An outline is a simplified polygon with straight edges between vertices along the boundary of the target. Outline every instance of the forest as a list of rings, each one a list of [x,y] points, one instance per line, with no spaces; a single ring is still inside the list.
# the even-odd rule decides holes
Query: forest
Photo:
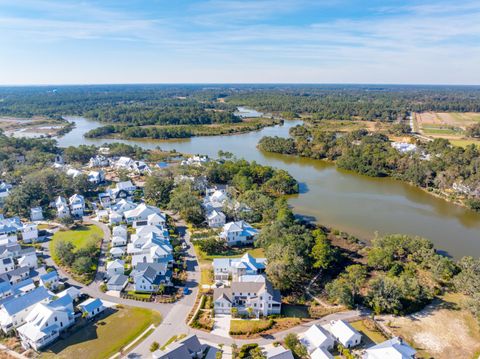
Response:
[[[51,117],[70,115],[80,115],[105,122],[124,123],[139,125],[168,125],[222,123],[241,122],[239,118],[233,114],[238,105],[251,106],[259,111],[278,113],[287,118],[293,118],[304,114],[313,119],[327,119],[346,120],[355,119],[392,121],[407,116],[410,111],[437,111],[480,112],[480,87],[469,86],[373,85],[243,85],[109,85],[41,87],[0,87],[0,115],[5,116],[30,117],[36,115]]]
[[[373,177],[384,177],[388,176],[408,182],[431,191],[451,191],[454,183],[463,184],[471,188],[471,193],[467,194],[466,204],[473,209],[479,209],[478,185],[480,182],[480,162],[479,149],[474,145],[470,145],[465,148],[450,145],[449,140],[439,139],[425,143],[417,142],[418,151],[410,153],[402,153],[393,148],[388,137],[382,134],[360,130],[342,135],[327,131],[317,131],[314,126],[303,126],[294,127],[290,131],[291,138],[265,137],[260,140],[258,147],[265,151],[335,161],[338,167]]]

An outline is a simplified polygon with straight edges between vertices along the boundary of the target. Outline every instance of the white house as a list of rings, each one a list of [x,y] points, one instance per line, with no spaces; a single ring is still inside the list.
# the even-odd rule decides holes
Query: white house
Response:
[[[30,243],[34,242],[38,240],[38,229],[37,224],[33,223],[24,223],[22,229],[21,228],[22,240],[26,243]]]
[[[127,239],[128,235],[128,232],[126,226],[120,225],[121,226],[117,226],[113,227],[112,231],[112,235],[115,237],[119,237]]]
[[[65,198],[60,196],[59,195],[55,201],[55,204],[57,212],[57,216],[58,218],[62,218],[69,217],[70,215],[70,210],[67,204],[67,202]]]
[[[147,224],[145,225],[152,226],[160,226],[165,227],[166,225],[166,216],[165,214],[160,212],[161,213],[153,213],[147,216]]]
[[[119,259],[115,259],[115,260],[107,262],[106,269],[107,276],[110,278],[114,276],[120,274],[124,274],[124,267],[125,263],[124,261]]]
[[[67,176],[69,176],[73,178],[75,178],[81,175],[82,173],[81,171],[73,168],[68,168],[66,172]]]
[[[105,181],[105,174],[103,170],[98,170],[100,171],[90,171],[87,176],[88,177],[88,181],[93,184],[99,184]]]
[[[30,217],[31,221],[42,221],[43,219],[43,212],[41,207],[33,207],[32,209],[31,207],[31,212]]]
[[[109,252],[110,254],[113,258],[121,258],[125,253],[125,247],[112,247]]]
[[[57,271],[53,270],[54,271],[47,272],[46,274],[40,275],[39,280],[40,278],[40,285],[44,286],[53,290],[57,288],[60,282],[60,280]]]
[[[148,217],[153,214],[158,214],[162,220],[164,225],[166,221],[166,217],[158,208],[153,206],[147,205],[144,203],[140,203],[135,209],[124,212],[125,219],[128,224],[132,224],[134,228],[144,225],[148,225]],[[159,221],[157,217],[156,221]]]
[[[415,358],[416,351],[406,343],[399,337],[395,337],[367,349],[364,354],[363,359],[383,359],[387,358],[396,359],[411,359]]]
[[[48,292],[45,287],[41,286],[19,297],[11,297],[0,305],[0,328],[6,333],[24,324],[26,317],[32,310],[36,304],[49,302],[51,296]]]
[[[136,190],[136,186],[130,180],[126,181],[120,182],[117,183],[115,188],[117,191],[124,190],[130,193],[132,193]]]
[[[13,187],[11,184],[8,184],[4,182],[1,182],[0,185],[0,203],[3,203],[9,195],[10,191]]]
[[[172,285],[171,280],[172,273],[170,269],[165,271],[163,267],[156,263],[139,263],[130,275],[133,279],[134,283],[134,287],[136,291],[153,293],[157,292],[161,284],[168,286]]]
[[[220,238],[226,241],[227,245],[244,245],[253,243],[255,239],[258,234],[258,230],[257,230],[244,221],[238,221],[236,222],[230,222],[224,225],[221,233],[220,234]]]
[[[307,331],[301,335],[300,341],[306,348],[309,353],[313,353],[317,349],[321,348],[327,350],[331,350],[334,346],[335,342],[333,338],[329,332],[321,326],[314,324]]]
[[[265,279],[264,281],[250,282],[232,282],[231,288],[220,288],[214,289],[214,310],[216,314],[230,314],[232,308],[236,308],[240,314],[248,313],[247,309],[251,308],[254,314],[265,316],[275,314],[280,314],[281,310],[281,296],[279,291],[274,289],[269,281]]]
[[[37,268],[38,264],[38,260],[35,249],[32,247],[27,247],[29,248],[22,249],[17,260],[19,268],[20,267],[27,267],[33,269]]]
[[[32,348],[38,350],[51,343],[59,337],[60,333],[73,324],[74,322],[73,299],[67,295],[49,303],[40,303],[36,304],[32,311],[25,317],[25,323],[17,329],[22,342],[22,346],[26,349]]]
[[[361,334],[356,330],[348,323],[342,320],[330,321],[330,332],[335,339],[342,344],[345,348],[350,348],[360,344],[362,339]]]
[[[97,155],[94,157],[90,158],[88,167],[89,166],[90,168],[99,167],[108,167],[110,164],[110,160],[102,155]]]
[[[266,258],[255,258],[247,253],[240,258],[214,258],[213,262],[214,276],[214,280],[224,282],[229,280],[230,277],[232,281],[239,281],[240,276],[249,275],[256,275],[264,273],[266,266]]]
[[[127,244],[127,239],[123,237],[117,236],[113,236],[111,241],[112,245],[112,247],[117,247],[126,246]]]
[[[114,165],[116,169],[134,170],[134,160],[128,157],[122,156],[116,161]]]
[[[85,201],[83,196],[78,194],[75,194],[69,198],[69,202],[72,216],[79,217],[83,217],[85,208]]]
[[[194,156],[187,158],[189,159],[183,160],[182,159],[181,165],[184,166],[196,166],[198,167],[203,165],[209,162],[209,158],[205,156],[194,155]]]
[[[60,298],[66,295],[69,295],[73,300],[77,300],[80,296],[81,295],[81,291],[75,287],[71,286],[59,293],[56,294],[56,296]]]
[[[101,299],[97,298],[89,298],[83,302],[78,305],[78,307],[86,316],[86,318],[90,319],[104,311],[106,308],[104,304]]]
[[[0,274],[6,273],[14,270],[15,269],[15,265],[14,261],[12,257],[8,257],[4,258],[1,258],[0,261]]]
[[[208,225],[211,228],[220,228],[224,226],[226,222],[226,217],[224,213],[220,211],[214,210],[213,210],[208,213],[207,213],[206,217]]]
[[[123,216],[117,212],[113,211],[111,211],[109,215],[109,224],[112,225],[117,225],[121,223],[123,219]]]
[[[328,350],[321,347],[316,349],[311,353],[310,354],[310,358],[313,359],[334,359],[334,357]]]

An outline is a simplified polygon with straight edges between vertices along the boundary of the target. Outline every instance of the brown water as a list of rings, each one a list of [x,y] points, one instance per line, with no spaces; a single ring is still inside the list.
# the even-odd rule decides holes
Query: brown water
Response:
[[[296,213],[311,217],[318,222],[350,233],[365,239],[371,239],[377,231],[381,234],[390,233],[403,233],[422,236],[431,239],[437,247],[455,257],[460,257],[465,255],[480,256],[480,214],[447,202],[407,184],[390,179],[368,177],[336,169],[334,165],[322,161],[260,152],[256,146],[262,136],[288,136],[288,129],[302,121],[286,121],[284,126],[269,127],[257,132],[227,136],[199,137],[183,140],[155,141],[151,140],[135,141],[118,141],[151,149],[159,146],[166,150],[175,149],[182,153],[203,154],[215,157],[220,149],[234,153],[238,157],[285,169],[300,182],[300,194],[291,197],[289,201]],[[75,118],[77,125],[73,131],[58,140],[61,147],[72,145],[89,144],[100,145],[113,140],[87,139],[82,136],[88,130],[99,126],[99,123],[81,118]]]

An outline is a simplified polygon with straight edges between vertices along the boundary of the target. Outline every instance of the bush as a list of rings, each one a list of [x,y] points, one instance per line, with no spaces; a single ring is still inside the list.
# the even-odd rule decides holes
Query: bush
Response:
[[[158,342],[154,341],[151,345],[150,348],[150,352],[154,352],[159,349],[160,346]]]

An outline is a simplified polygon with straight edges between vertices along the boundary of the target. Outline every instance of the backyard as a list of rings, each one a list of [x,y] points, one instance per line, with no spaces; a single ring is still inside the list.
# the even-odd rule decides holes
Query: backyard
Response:
[[[114,313],[104,316],[90,323],[85,327],[68,336],[66,339],[59,340],[45,350],[40,357],[45,359],[56,358],[70,358],[94,359],[109,358],[135,339],[140,335],[151,325],[158,325],[161,321],[161,317],[159,313],[148,309],[133,307],[117,307]]]

